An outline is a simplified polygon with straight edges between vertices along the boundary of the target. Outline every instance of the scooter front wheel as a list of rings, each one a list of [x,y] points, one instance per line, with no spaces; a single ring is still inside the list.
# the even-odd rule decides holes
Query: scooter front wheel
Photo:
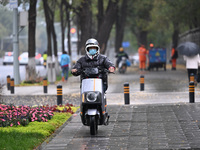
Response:
[[[92,135],[96,135],[97,134],[98,124],[97,124],[95,116],[90,116],[90,134]]]

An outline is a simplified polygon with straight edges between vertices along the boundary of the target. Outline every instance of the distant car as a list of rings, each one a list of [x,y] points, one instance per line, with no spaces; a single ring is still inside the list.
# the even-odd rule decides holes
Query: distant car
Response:
[[[14,59],[13,58],[13,52],[5,52],[5,56],[3,58],[3,65],[12,64],[13,64]]]
[[[19,64],[22,65],[27,65],[28,63],[28,52],[24,52],[18,57],[19,61]],[[41,65],[41,60],[40,62],[41,54],[36,52],[35,57],[36,66],[37,65]]]

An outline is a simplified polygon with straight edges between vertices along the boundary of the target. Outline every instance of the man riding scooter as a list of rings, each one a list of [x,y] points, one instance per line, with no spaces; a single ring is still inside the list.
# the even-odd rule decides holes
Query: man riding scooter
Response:
[[[71,69],[72,74],[76,76],[81,75],[81,90],[80,95],[81,93],[80,100],[80,114],[83,125],[90,126],[90,134],[93,135],[97,134],[98,129],[98,125],[108,125],[109,121],[109,116],[107,112],[106,111],[107,104],[106,103],[105,90],[106,92],[108,86],[107,83],[107,73],[110,72],[114,73],[115,69],[115,68],[112,62],[105,56],[100,54],[100,48],[97,40],[93,39],[88,39],[85,45],[86,55],[80,58],[74,66],[72,70]]]
[[[120,46],[119,51],[116,55],[115,57],[117,58],[116,65],[117,68],[119,64],[119,63],[122,59],[124,57],[127,59],[129,59],[128,54],[125,52],[123,47],[121,47]]]

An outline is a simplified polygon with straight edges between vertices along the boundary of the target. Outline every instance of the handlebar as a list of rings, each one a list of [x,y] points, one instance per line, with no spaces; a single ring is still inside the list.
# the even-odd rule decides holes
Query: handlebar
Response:
[[[108,69],[98,67],[94,68],[88,68],[76,70],[78,71],[74,73],[71,73],[76,76],[80,75],[89,76],[87,77],[92,76],[96,75],[96,76],[100,74],[104,74],[111,73]]]

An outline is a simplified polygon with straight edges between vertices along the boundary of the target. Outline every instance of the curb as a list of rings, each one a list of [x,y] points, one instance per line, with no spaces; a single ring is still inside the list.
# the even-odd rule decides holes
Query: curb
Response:
[[[64,127],[72,120],[74,116],[72,115],[64,124],[54,131],[54,133],[48,137],[47,138],[41,145],[37,146],[34,150],[41,150],[46,147],[46,146],[55,136],[59,134]],[[79,114],[80,110],[80,108],[78,109],[77,110],[74,114]]]

